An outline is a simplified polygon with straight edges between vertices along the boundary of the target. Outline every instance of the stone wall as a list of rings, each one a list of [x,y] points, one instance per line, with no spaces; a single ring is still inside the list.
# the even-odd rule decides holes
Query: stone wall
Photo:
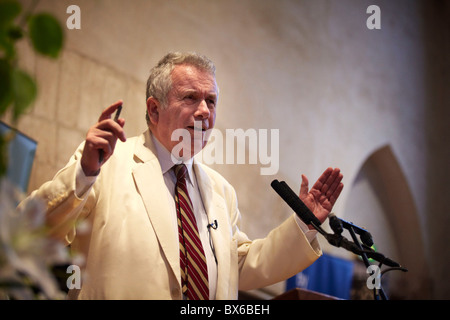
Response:
[[[183,1],[105,0],[54,1],[44,0],[38,3],[36,10],[49,11],[58,16],[63,24],[69,16],[65,9],[72,3],[81,8],[81,30],[67,30],[65,50],[59,60],[53,61],[34,55],[22,44],[21,63],[35,75],[39,83],[39,97],[33,108],[20,122],[19,129],[38,140],[39,144],[30,182],[30,191],[52,177],[66,161],[104,108],[118,99],[123,99],[127,135],[132,136],[145,130],[145,82],[149,69],[168,51],[198,51],[215,60],[220,94],[216,127],[223,132],[227,129],[279,129],[279,172],[270,176],[259,175],[262,164],[213,164],[236,188],[243,217],[243,228],[252,238],[261,237],[290,215],[289,209],[271,189],[270,182],[275,178],[287,181],[295,190],[299,190],[301,173],[307,174],[312,184],[327,166],[339,166],[345,175],[345,188],[335,208],[336,214],[375,231],[388,252],[400,255],[393,260],[411,260],[402,253],[416,248],[400,248],[394,235],[409,227],[408,223],[385,226],[387,210],[370,208],[353,196],[363,165],[381,148],[388,147],[398,169],[399,183],[411,197],[414,225],[421,247],[419,256],[425,268],[419,272],[420,282],[428,281],[429,289],[411,288],[406,297],[450,298],[450,288],[446,266],[450,259],[446,245],[449,217],[444,197],[449,194],[448,179],[449,148],[444,141],[448,138],[449,100],[448,85],[448,29],[449,5],[443,1],[287,0],[208,1],[198,0]],[[381,30],[367,29],[367,6],[377,4],[381,10]],[[350,208],[362,208],[357,212],[349,212]],[[26,7],[30,1],[22,1]]]

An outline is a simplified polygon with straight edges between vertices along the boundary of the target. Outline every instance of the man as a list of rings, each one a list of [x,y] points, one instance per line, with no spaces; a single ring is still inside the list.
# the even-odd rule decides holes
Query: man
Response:
[[[31,197],[42,197],[48,204],[47,219],[51,235],[63,239],[74,250],[84,255],[85,263],[82,267],[82,287],[70,290],[69,298],[81,299],[237,299],[239,289],[245,290],[266,286],[283,280],[297,273],[311,264],[322,254],[312,228],[304,225],[294,214],[265,238],[252,241],[239,229],[240,215],[234,188],[216,172],[193,159],[194,154],[205,145],[205,133],[214,127],[218,94],[214,65],[205,57],[195,54],[169,53],[151,71],[147,85],[147,121],[149,129],[140,136],[127,139],[124,131],[125,119],[112,120],[111,116],[123,102],[118,101],[104,110],[96,124],[89,129],[86,138],[67,164],[54,178],[32,193]],[[343,188],[340,170],[328,168],[308,192],[308,179],[302,175],[300,197],[323,223]],[[179,129],[189,133],[190,141],[172,141],[172,134]],[[185,223],[188,215],[194,215],[188,227]],[[173,160],[184,163],[185,167],[175,166]],[[190,234],[185,228],[198,229]],[[188,173],[178,175],[186,167]]]

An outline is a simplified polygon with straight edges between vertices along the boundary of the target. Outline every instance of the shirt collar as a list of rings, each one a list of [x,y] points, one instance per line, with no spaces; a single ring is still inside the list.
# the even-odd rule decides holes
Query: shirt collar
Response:
[[[175,164],[172,160],[171,154],[159,141],[152,133],[151,137],[155,147],[157,155],[157,157],[161,167],[163,175],[170,171],[170,170]],[[193,183],[191,177],[193,177],[193,158],[191,158],[183,162],[186,166],[188,173],[188,180],[192,185]]]

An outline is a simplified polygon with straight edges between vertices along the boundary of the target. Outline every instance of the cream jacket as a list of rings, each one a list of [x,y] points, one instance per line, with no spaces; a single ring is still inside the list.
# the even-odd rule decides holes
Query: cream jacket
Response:
[[[83,144],[79,147],[66,166],[57,173],[53,180],[46,183],[32,193],[30,197],[40,197],[47,202],[47,214],[50,234],[64,240],[74,251],[83,255],[85,264],[81,266],[82,285],[80,289],[72,289],[69,293],[70,299],[182,299],[181,293],[178,245],[170,219],[167,215],[170,205],[163,177],[149,130],[139,136],[127,139],[125,143],[118,141],[113,156],[102,166],[101,171],[92,187],[80,198],[75,194],[76,166],[81,157]],[[194,169],[208,217],[217,220],[219,226],[211,234],[217,260],[218,272],[216,299],[237,299],[239,290],[247,290],[266,286],[286,279],[312,264],[322,254],[316,238],[310,244],[295,220],[294,215],[269,233],[266,238],[252,241],[239,229],[240,214],[234,189],[221,175],[204,165],[194,161]]]

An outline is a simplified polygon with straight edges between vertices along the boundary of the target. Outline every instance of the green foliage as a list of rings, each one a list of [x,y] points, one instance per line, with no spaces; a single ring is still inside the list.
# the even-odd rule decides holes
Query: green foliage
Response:
[[[30,38],[35,49],[40,53],[48,56],[53,58],[57,58],[62,47],[63,43],[63,32],[60,26],[58,21],[52,16],[48,14],[43,13],[31,16],[28,23],[29,28],[29,32]]]
[[[0,47],[4,52],[5,58],[13,58],[15,54],[14,43],[14,38],[10,36],[11,31],[17,37],[17,28],[13,28],[15,18],[19,15],[21,10],[21,6],[17,2],[9,1],[0,1]]]
[[[22,12],[22,6],[17,0],[0,0],[0,118],[4,116],[10,109],[11,119],[15,125],[20,117],[32,104],[36,98],[38,89],[35,79],[26,72],[18,67],[18,55],[16,47],[17,42],[25,38],[29,40],[33,48],[37,53],[50,58],[57,58],[62,50],[64,39],[64,34],[63,29],[59,21],[50,14],[46,13],[33,13],[29,11]],[[7,142],[5,137],[0,137],[0,178],[6,170],[6,161],[4,161],[6,152]]]

